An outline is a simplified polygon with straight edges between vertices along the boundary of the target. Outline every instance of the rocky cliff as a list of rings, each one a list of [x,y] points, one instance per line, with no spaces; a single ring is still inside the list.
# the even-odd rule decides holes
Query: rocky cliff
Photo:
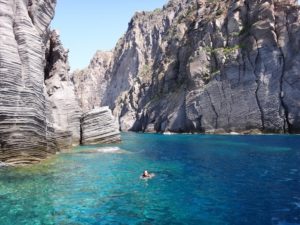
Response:
[[[84,112],[88,112],[88,111],[100,106],[102,103],[103,96],[106,89],[107,84],[105,74],[109,67],[111,62],[112,56],[112,52],[104,52],[98,51],[95,55],[91,61],[89,66],[86,69],[74,71],[72,75],[72,79],[75,85],[76,96],[78,97],[79,102],[80,106]]]
[[[46,117],[47,111],[46,97],[44,86],[44,68],[45,44],[47,40],[48,32],[47,28],[53,16],[55,4],[55,0],[31,1],[16,0],[16,1],[5,0],[0,2],[0,80],[0,161],[25,163],[37,161],[56,151],[55,146],[53,142],[54,138],[53,127]]]
[[[228,0],[224,1],[214,0],[172,0],[161,9],[150,12],[138,12],[131,20],[126,34],[121,38],[113,52],[111,63],[103,76],[103,68],[99,69],[91,64],[88,72],[81,72],[85,81],[98,78],[88,75],[101,70],[97,83],[105,83],[98,102],[102,105],[109,105],[119,117],[122,130],[154,132],[204,132],[213,133],[236,132],[249,132],[300,133],[300,26],[299,7],[294,0]],[[78,78],[75,82],[77,87],[84,86]],[[96,60],[101,61],[101,54]]]
[[[81,137],[80,128],[80,122],[82,114],[82,110],[77,100],[73,83],[69,74],[68,51],[63,48],[56,31],[51,31],[48,27],[53,16],[56,0],[31,0],[27,1],[21,0],[2,0],[0,4],[0,165],[27,164],[37,162],[56,152],[69,149],[74,145],[80,144]],[[111,126],[110,132],[119,132],[117,127]]]
[[[71,80],[69,72],[70,69],[68,61],[68,50],[65,50],[60,41],[58,31],[52,31],[48,42],[46,48],[45,82],[49,105],[51,113],[52,121],[54,125],[54,132],[57,146],[60,151],[71,148],[74,145],[78,145],[80,142],[80,120],[82,113],[82,111],[80,107],[75,94],[73,82]]]

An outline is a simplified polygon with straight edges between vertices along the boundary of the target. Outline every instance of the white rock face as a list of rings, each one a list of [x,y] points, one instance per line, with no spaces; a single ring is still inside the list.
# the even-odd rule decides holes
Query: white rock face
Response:
[[[108,107],[102,107],[100,108],[96,108],[84,114],[83,115],[81,121],[81,132],[82,137],[81,141],[83,145],[91,144],[112,143],[119,142],[120,140],[119,124]]]

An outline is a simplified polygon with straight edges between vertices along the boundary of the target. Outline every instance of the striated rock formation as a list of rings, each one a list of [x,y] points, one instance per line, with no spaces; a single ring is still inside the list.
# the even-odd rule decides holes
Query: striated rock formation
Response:
[[[75,71],[72,75],[72,78],[75,85],[76,95],[78,97],[80,106],[82,108],[83,112],[87,112],[94,108],[99,107],[105,91],[107,83],[105,78],[105,74],[109,67],[112,57],[112,52],[104,52],[98,51],[95,55],[91,61],[87,69]]]
[[[130,22],[127,32],[120,40],[114,50],[111,63],[104,76],[102,71],[98,83],[104,82],[106,87],[101,93],[100,104],[109,106],[119,118],[122,130],[154,132],[205,132],[212,133],[235,132],[249,132],[300,133],[300,26],[299,7],[295,0],[228,0],[224,1],[214,0],[172,0],[161,10],[137,13]],[[88,74],[84,70],[80,76],[85,76],[85,80],[98,79],[89,75],[93,70],[95,75],[98,69],[90,65]],[[75,80],[76,87],[83,86],[80,79]]]
[[[62,46],[59,40],[59,36],[56,31],[51,32],[48,27],[54,13],[55,0],[32,0],[28,1],[18,0],[13,1],[3,0],[0,4],[0,165],[27,164],[37,162],[58,151],[69,149],[74,145],[80,144],[80,122],[82,110],[79,106],[74,90],[74,85],[69,75],[68,52]],[[117,139],[109,136],[107,142]],[[103,117],[108,118],[105,112]],[[104,137],[99,139],[103,142]]]
[[[7,0],[0,1],[0,109],[0,161],[4,161],[10,163],[29,163],[37,161],[56,151],[54,139],[53,127],[46,117],[47,109],[44,86],[44,64],[45,49],[44,45],[47,40],[48,32],[47,28],[53,16],[55,4],[55,0],[36,1],[38,0],[29,1],[17,0],[13,1]]]
[[[99,108],[96,108],[82,115],[82,121],[81,127],[82,137],[82,144],[93,144],[108,143],[112,143],[119,142],[120,140],[119,124],[108,107],[103,107]]]
[[[71,147],[81,141],[85,144],[115,142],[119,140],[118,126],[107,108],[97,108],[108,105],[119,119],[122,130],[153,132],[205,132],[209,133],[238,132],[251,132],[300,133],[300,30],[299,7],[295,0],[225,0],[171,0],[163,9],[137,13],[130,22],[127,33],[121,38],[113,52],[97,52],[89,67],[70,76],[66,50],[61,45],[57,32],[50,32],[48,26],[53,16],[55,4],[55,0],[44,0],[16,1],[2,0],[0,4],[0,161],[6,164],[24,164],[37,162],[51,154]],[[80,137],[80,117],[82,120]],[[81,118],[82,111],[86,113]]]
[[[75,95],[74,86],[70,78],[68,59],[68,52],[63,47],[59,39],[58,31],[53,31],[47,44],[46,55],[46,59],[47,61],[45,71],[45,81],[48,99],[50,106],[52,121],[54,124],[55,141],[60,151],[71,148],[73,144],[77,146],[80,142],[80,120],[82,113]]]

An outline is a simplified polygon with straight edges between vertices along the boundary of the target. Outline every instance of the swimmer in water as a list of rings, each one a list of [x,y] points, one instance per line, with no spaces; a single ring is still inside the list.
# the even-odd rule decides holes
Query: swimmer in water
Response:
[[[148,172],[146,169],[140,177],[142,179],[147,179],[151,178],[155,176],[156,175],[152,173],[148,173]]]

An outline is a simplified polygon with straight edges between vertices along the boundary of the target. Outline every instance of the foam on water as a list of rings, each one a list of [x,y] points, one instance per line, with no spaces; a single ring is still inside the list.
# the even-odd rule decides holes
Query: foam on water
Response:
[[[95,150],[100,153],[118,153],[125,152],[125,150],[123,150],[118,147],[102,147]]]
[[[124,150],[119,147],[115,146],[111,146],[109,147],[104,147],[94,148],[92,147],[87,149],[76,151],[74,152],[77,153],[83,154],[100,153],[105,153],[116,154],[129,153],[128,151]]]

